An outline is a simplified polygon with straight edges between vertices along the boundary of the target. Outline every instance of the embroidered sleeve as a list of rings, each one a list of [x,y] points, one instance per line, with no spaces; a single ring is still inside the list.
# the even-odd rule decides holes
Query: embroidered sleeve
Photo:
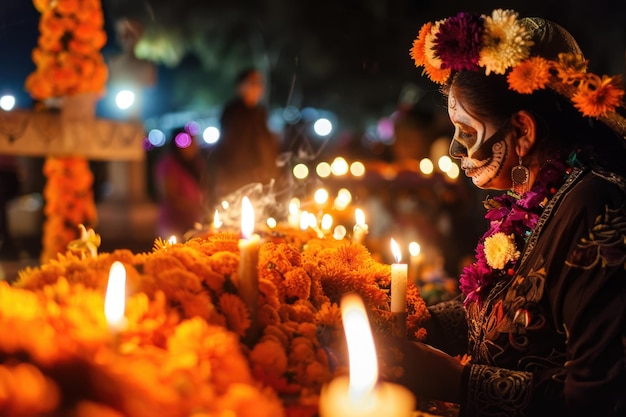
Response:
[[[527,417],[531,399],[532,373],[519,371],[514,371],[483,365],[473,364],[465,367],[463,378],[463,391],[464,399],[461,405],[461,417],[468,417],[478,416],[483,417]]]
[[[428,307],[431,317],[430,322],[425,326],[427,330],[427,339],[428,343],[452,355],[455,355],[467,353],[468,327],[465,308],[463,307],[461,298],[452,300],[436,304]]]

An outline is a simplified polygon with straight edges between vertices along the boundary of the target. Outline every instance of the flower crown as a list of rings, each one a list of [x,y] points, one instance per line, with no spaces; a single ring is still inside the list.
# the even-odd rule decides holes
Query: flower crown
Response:
[[[490,16],[463,12],[443,20],[425,23],[413,43],[410,53],[417,67],[421,67],[431,80],[439,84],[445,84],[453,71],[483,71],[487,74],[507,74],[508,88],[522,94],[530,94],[537,90],[549,88],[568,98],[583,115],[609,121],[609,125],[626,135],[626,124],[623,118],[615,113],[616,109],[623,105],[624,90],[620,76],[611,77],[604,75],[600,76],[586,71],[588,62],[580,53],[560,53],[557,60],[549,60],[539,56],[531,56],[532,34],[518,19],[518,13],[511,10],[495,9]]]

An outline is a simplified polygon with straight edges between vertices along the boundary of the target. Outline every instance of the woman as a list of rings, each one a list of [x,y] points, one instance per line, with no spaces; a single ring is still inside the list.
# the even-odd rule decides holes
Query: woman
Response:
[[[183,240],[187,232],[192,231],[196,222],[202,222],[206,207],[205,197],[208,193],[208,179],[206,166],[201,154],[201,150],[193,135],[183,129],[177,129],[170,140],[168,152],[160,158],[155,167],[155,178],[159,201],[159,207],[157,231],[158,235],[165,239],[175,236],[179,241]]]
[[[585,72],[586,62],[570,34],[554,23],[535,18],[518,20],[516,12],[496,9],[490,17],[463,13],[433,24],[425,24],[410,53],[432,80],[442,84],[455,134],[449,150],[478,188],[507,191],[485,202],[490,227],[476,247],[476,261],[462,272],[460,282],[463,298],[431,307],[427,344],[404,343],[405,355],[403,382],[419,396],[459,403],[462,416],[626,416],[626,139],[626,122],[617,112],[624,94],[617,78],[601,77]],[[464,365],[450,355],[470,354],[470,363]]]

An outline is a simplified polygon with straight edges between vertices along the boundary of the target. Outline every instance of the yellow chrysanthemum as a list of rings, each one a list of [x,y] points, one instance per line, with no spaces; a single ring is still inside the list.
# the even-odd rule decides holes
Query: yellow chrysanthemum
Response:
[[[577,91],[571,99],[577,109],[585,116],[597,118],[604,115],[608,112],[614,111],[616,107],[620,106],[624,95],[624,91],[621,86],[621,77],[609,77],[605,75],[601,77],[594,74],[587,74],[585,78],[581,83]]]
[[[550,62],[540,57],[532,57],[515,66],[507,76],[507,80],[512,90],[522,94],[530,94],[537,90],[545,88],[550,80]]]
[[[517,260],[521,254],[516,248],[514,240],[514,235],[507,235],[501,232],[499,232],[486,238],[484,242],[484,252],[488,265],[495,269],[503,269],[508,262]]]
[[[520,25],[517,19],[518,14],[511,10],[497,9],[493,11],[492,15],[485,18],[485,31],[483,35],[483,48],[480,53],[479,65],[485,68],[485,72],[488,76],[491,72],[498,74],[504,74],[508,68],[512,67],[528,57],[530,48],[533,44],[529,34],[524,27]]]

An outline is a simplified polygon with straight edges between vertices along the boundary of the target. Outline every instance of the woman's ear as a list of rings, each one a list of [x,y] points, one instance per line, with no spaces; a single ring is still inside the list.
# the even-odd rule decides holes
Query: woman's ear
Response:
[[[536,140],[537,127],[536,120],[532,114],[524,110],[520,110],[512,116],[512,121],[516,134],[516,151],[518,156],[522,157],[526,156],[534,145]]]

